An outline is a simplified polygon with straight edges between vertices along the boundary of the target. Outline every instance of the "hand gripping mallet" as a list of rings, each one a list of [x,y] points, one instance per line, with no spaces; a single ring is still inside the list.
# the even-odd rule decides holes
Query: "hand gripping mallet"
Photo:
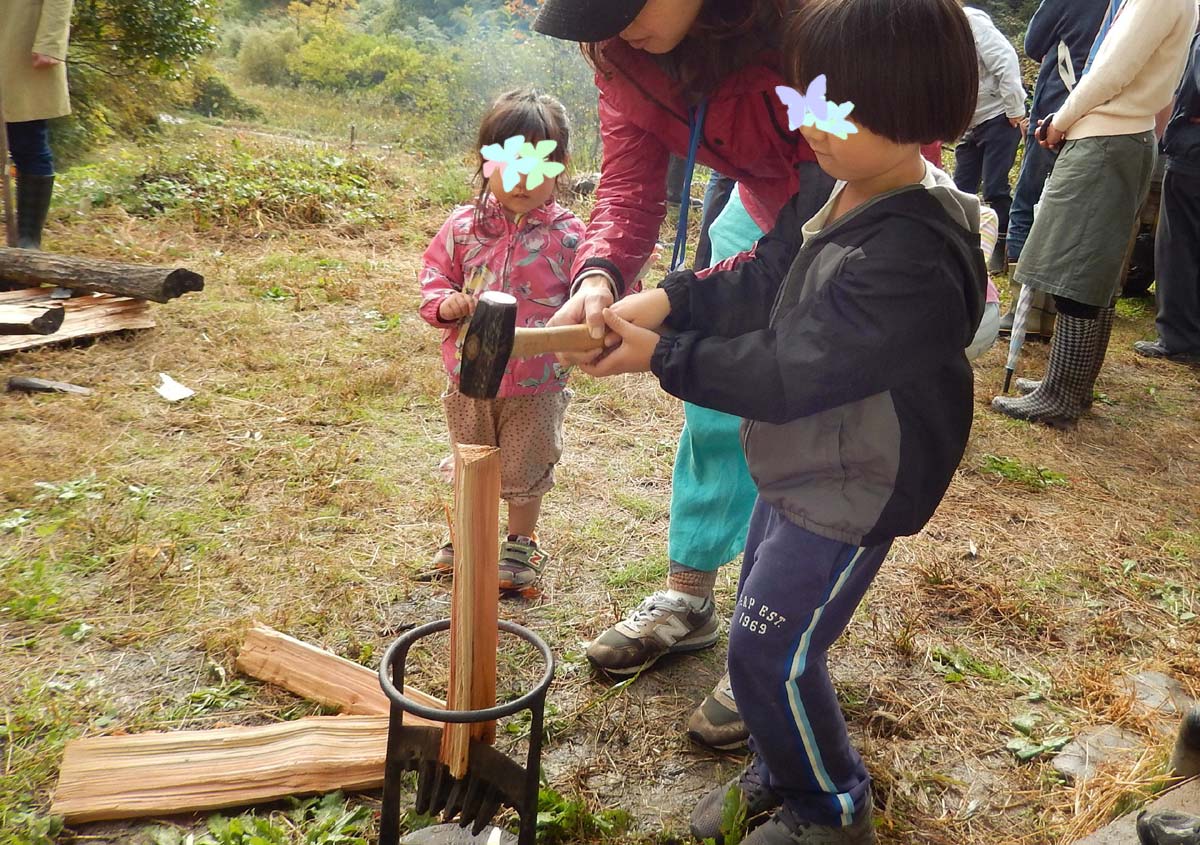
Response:
[[[481,295],[464,336],[461,351],[461,363],[459,391],[462,395],[478,399],[496,398],[508,363],[511,358],[526,358],[548,353],[587,352],[603,349],[604,340],[591,337],[586,325],[539,328],[516,328],[517,300],[511,295],[496,291],[488,291]]]

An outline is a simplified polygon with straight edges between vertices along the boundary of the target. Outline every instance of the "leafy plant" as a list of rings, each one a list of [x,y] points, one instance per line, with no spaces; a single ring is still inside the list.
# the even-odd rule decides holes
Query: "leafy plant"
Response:
[[[630,818],[627,812],[617,809],[604,810],[593,814],[580,798],[568,799],[547,786],[539,788],[537,823],[538,842],[547,845],[554,845],[599,837],[620,836],[629,826]]]
[[[44,482],[34,482],[34,486],[43,491],[35,496],[35,501],[53,501],[69,503],[81,500],[98,500],[102,498],[104,485],[93,476],[60,483]]]
[[[996,475],[1005,480],[1023,484],[1033,489],[1041,489],[1068,484],[1067,476],[1044,467],[1027,465],[1018,459],[990,454],[986,454],[981,468],[983,472]]]
[[[193,691],[188,696],[192,712],[197,715],[210,711],[235,709],[245,704],[248,700],[250,691],[246,683],[240,680],[235,680],[221,686],[205,688]]]

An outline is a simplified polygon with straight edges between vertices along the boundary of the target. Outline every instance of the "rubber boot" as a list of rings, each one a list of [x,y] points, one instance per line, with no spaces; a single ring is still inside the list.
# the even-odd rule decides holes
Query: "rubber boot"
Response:
[[[1016,264],[1010,265],[1010,301],[1008,311],[1000,317],[999,332],[1000,335],[1010,335],[1012,328],[1014,317],[1022,286],[1021,284],[1011,280],[1016,275]]]
[[[38,250],[41,248],[42,232],[47,218],[55,179],[54,175],[46,176],[39,176],[18,173],[17,182],[17,208],[18,248]]]
[[[1165,810],[1153,813],[1142,812],[1137,819],[1137,833],[1141,845],[1200,845],[1200,818],[1172,810]]]
[[[1115,312],[1115,308],[1108,308],[1100,311],[1097,317],[1099,332],[1099,346],[1100,350],[1106,350],[1110,339]],[[1090,409],[1094,403],[1094,386],[1103,362],[1103,353],[1098,359],[1091,376],[1086,395],[1083,401],[1083,409]],[[1017,392],[1021,395],[1027,395],[1037,390],[1041,384],[1041,380],[1019,378],[1014,381]],[[1054,307],[1052,296],[1049,303]],[[1055,308],[1054,315],[1058,315]]]
[[[1182,778],[1189,778],[1200,776],[1200,705],[1193,707],[1184,717],[1171,758],[1170,769],[1175,776]]]
[[[1008,270],[1008,266],[1006,244],[1006,237],[1002,235],[997,238],[996,243],[987,263],[987,270],[990,275],[1002,275]]]
[[[1089,391],[1105,352],[1099,345],[1101,332],[1098,319],[1085,319],[1062,314],[1053,339],[1046,376],[1035,390],[1027,395],[1019,397],[998,396],[993,399],[992,406],[995,410],[1013,418],[1039,422],[1059,428],[1071,427],[1082,413],[1084,400]]]

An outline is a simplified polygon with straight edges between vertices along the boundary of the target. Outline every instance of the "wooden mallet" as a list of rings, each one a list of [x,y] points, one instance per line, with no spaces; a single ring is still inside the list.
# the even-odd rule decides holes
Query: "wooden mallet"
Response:
[[[585,352],[603,349],[603,339],[592,338],[586,325],[539,328],[516,328],[517,300],[511,295],[496,291],[488,291],[481,295],[464,336],[461,352],[460,391],[463,395],[478,399],[493,399],[497,394],[510,358],[526,358],[548,353]]]

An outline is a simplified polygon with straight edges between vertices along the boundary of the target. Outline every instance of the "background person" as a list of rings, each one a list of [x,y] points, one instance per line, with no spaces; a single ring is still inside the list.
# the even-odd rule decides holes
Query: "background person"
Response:
[[[17,171],[17,208],[18,248],[40,249],[54,184],[54,162],[49,143],[48,120],[69,114],[71,110],[65,65],[73,0],[0,0],[0,95],[10,155]]]
[[[965,12],[970,23],[976,46],[979,78],[979,87],[975,110],[970,126],[955,148],[954,182],[961,191],[978,193],[982,182],[984,201],[997,212],[1000,227],[997,245],[989,258],[988,271],[997,274],[1004,272],[1005,244],[1011,199],[1009,177],[1021,138],[1026,96],[1022,83],[1018,57],[1012,45],[984,11],[966,6]]]

